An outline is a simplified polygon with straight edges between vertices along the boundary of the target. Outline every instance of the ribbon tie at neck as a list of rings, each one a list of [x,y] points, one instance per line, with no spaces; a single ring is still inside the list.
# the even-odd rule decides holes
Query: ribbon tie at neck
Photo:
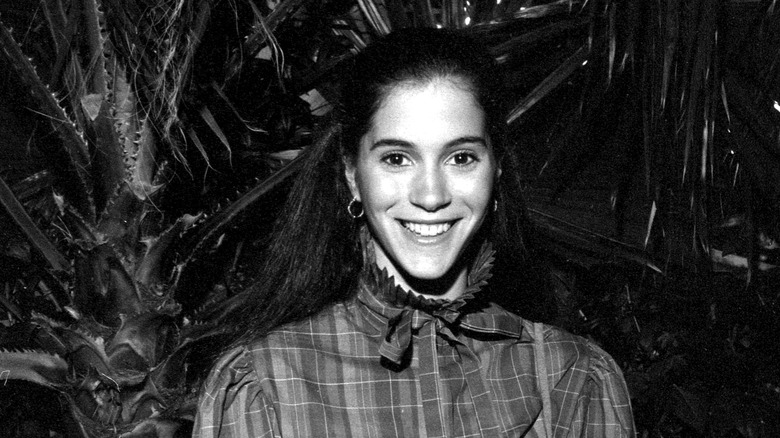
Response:
[[[446,308],[442,308],[428,312],[419,309],[405,308],[400,310],[397,314],[389,319],[383,333],[384,340],[381,345],[379,351],[382,356],[396,365],[401,365],[403,358],[410,346],[413,333],[419,330],[426,324],[434,324],[436,332],[451,341],[457,342],[457,338],[450,328],[457,324],[460,313]]]
[[[375,264],[367,267],[362,278],[362,288],[358,298],[373,311],[378,318],[375,326],[382,331],[383,339],[379,352],[383,357],[396,365],[400,366],[410,346],[414,334],[427,324],[433,324],[431,335],[437,334],[451,342],[460,343],[457,333],[469,334],[473,333],[518,336],[522,328],[511,318],[501,315],[467,311],[472,308],[474,294],[480,291],[490,277],[494,254],[491,244],[486,242],[482,246],[467,277],[467,286],[462,295],[455,300],[431,299],[410,292],[397,285],[385,269],[379,269]]]

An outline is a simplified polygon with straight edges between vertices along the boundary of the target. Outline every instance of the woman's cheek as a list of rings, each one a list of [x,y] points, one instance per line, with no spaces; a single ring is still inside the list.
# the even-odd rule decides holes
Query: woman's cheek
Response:
[[[362,186],[368,188],[364,196],[368,199],[364,199],[363,202],[376,207],[388,207],[398,202],[402,196],[404,188],[403,178],[389,172],[375,171],[368,173]]]
[[[476,174],[452,178],[450,184],[457,198],[463,200],[470,208],[475,213],[485,213],[492,195],[492,182],[486,173],[481,172]]]

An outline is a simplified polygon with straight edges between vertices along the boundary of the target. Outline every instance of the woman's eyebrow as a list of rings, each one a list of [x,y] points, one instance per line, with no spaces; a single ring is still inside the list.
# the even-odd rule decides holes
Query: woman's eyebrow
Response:
[[[413,147],[413,144],[407,141],[402,140],[398,139],[394,139],[390,138],[391,139],[381,139],[377,141],[371,145],[370,150],[373,150],[380,147],[400,147],[409,148]]]
[[[445,147],[449,148],[458,146],[464,144],[474,143],[479,144],[484,147],[487,147],[487,142],[485,138],[480,136],[463,136],[465,137],[460,137],[452,140],[446,143]]]
[[[487,147],[487,142],[485,138],[480,136],[464,136],[451,140],[445,144],[446,148],[456,147],[463,144],[474,143]],[[385,146],[409,148],[414,146],[413,143],[404,140],[389,138],[391,139],[382,139],[372,144],[370,150]]]

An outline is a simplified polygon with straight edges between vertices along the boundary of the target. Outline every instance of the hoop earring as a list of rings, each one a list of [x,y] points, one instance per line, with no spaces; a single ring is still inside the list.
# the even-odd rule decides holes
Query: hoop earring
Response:
[[[350,202],[347,207],[348,214],[354,219],[358,219],[364,215],[364,210],[361,203],[355,198],[357,197],[353,197],[353,198]],[[359,212],[357,213],[354,212],[355,208],[353,207],[357,204],[359,207]]]

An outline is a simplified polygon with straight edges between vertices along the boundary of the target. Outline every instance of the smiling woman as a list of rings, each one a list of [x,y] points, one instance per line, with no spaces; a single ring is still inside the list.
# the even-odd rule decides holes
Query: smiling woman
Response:
[[[454,79],[436,79],[428,83],[399,87],[387,95],[376,113],[371,127],[361,140],[355,163],[347,162],[346,178],[354,198],[363,205],[376,256],[376,264],[390,273],[399,285],[410,291],[431,297],[452,300],[459,297],[465,289],[467,269],[464,253],[487,217],[494,183],[500,172],[490,146],[483,111],[469,90]]]
[[[304,168],[278,221],[259,281],[245,292],[246,303],[234,320],[243,336],[220,357],[203,389],[195,429],[198,437],[315,436],[408,437],[525,436],[533,437],[634,436],[629,400],[622,374],[609,355],[590,342],[550,326],[529,322],[489,301],[499,286],[513,291],[524,273],[516,268],[526,255],[524,239],[526,228],[515,155],[503,139],[504,115],[493,76],[493,62],[480,45],[462,35],[444,30],[420,29],[398,32],[379,40],[355,58],[342,92],[337,125],[304,155]]]

